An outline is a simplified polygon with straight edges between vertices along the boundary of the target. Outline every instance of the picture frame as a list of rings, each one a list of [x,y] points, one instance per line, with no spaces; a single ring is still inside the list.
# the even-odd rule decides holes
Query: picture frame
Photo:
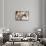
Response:
[[[15,17],[16,21],[25,21],[29,20],[29,11],[16,11],[15,13]]]

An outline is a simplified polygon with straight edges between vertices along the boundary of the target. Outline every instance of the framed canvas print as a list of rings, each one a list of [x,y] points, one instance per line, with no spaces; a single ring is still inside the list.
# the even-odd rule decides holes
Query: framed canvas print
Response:
[[[29,11],[16,11],[15,14],[15,19],[18,21],[24,21],[29,19]]]

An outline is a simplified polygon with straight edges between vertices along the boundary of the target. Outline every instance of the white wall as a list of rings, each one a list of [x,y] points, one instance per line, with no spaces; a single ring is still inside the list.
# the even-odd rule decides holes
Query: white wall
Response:
[[[43,24],[45,27],[46,23],[46,0],[43,0],[42,7],[43,11],[42,9],[42,15],[43,17],[42,16],[43,20]]]
[[[0,28],[3,27],[3,0],[0,0]]]
[[[7,27],[11,28],[11,31],[18,32],[33,32],[35,28],[41,26],[42,24],[42,14],[41,9],[42,11],[41,7],[42,7],[41,5],[42,1],[41,3],[42,0],[4,0],[4,17],[5,27]],[[29,21],[16,21],[15,18],[15,11],[18,9],[22,9],[23,8],[25,10],[29,10]],[[10,23],[9,24],[9,22],[10,22]]]
[[[0,0],[0,33],[2,33],[2,30],[1,30],[3,26],[3,0]]]
[[[46,37],[46,0],[43,0],[42,7],[42,19],[43,21],[42,20],[43,30],[43,37]]]

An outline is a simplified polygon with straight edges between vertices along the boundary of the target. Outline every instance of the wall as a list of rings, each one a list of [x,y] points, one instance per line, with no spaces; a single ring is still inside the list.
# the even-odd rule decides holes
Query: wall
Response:
[[[42,3],[41,5],[42,1],[41,3],[42,0],[26,0],[28,1],[24,0],[4,0],[4,24],[6,28],[10,28],[12,30],[10,31],[19,32],[33,32],[35,28],[40,26],[41,28],[42,24],[42,10],[41,12],[42,8],[41,10],[42,6],[41,7]],[[19,9],[23,9],[21,10],[25,9],[23,10],[29,10],[29,21],[16,21],[15,18],[15,11]]]
[[[0,30],[3,26],[3,0],[0,0]],[[2,33],[1,29],[0,32],[1,33]]]
[[[43,19],[42,18],[43,22],[42,20],[43,30],[43,37],[46,37],[46,0],[43,0],[42,9],[43,9],[42,12],[42,17]]]
[[[4,1],[0,0],[0,27],[4,26],[3,25],[3,2]]]

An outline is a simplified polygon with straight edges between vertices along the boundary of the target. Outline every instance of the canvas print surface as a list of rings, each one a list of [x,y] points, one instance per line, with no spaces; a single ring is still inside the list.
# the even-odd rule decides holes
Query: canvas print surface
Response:
[[[16,15],[15,13],[16,17],[15,19],[19,21],[26,20],[28,20],[29,16],[29,11],[16,11]]]

